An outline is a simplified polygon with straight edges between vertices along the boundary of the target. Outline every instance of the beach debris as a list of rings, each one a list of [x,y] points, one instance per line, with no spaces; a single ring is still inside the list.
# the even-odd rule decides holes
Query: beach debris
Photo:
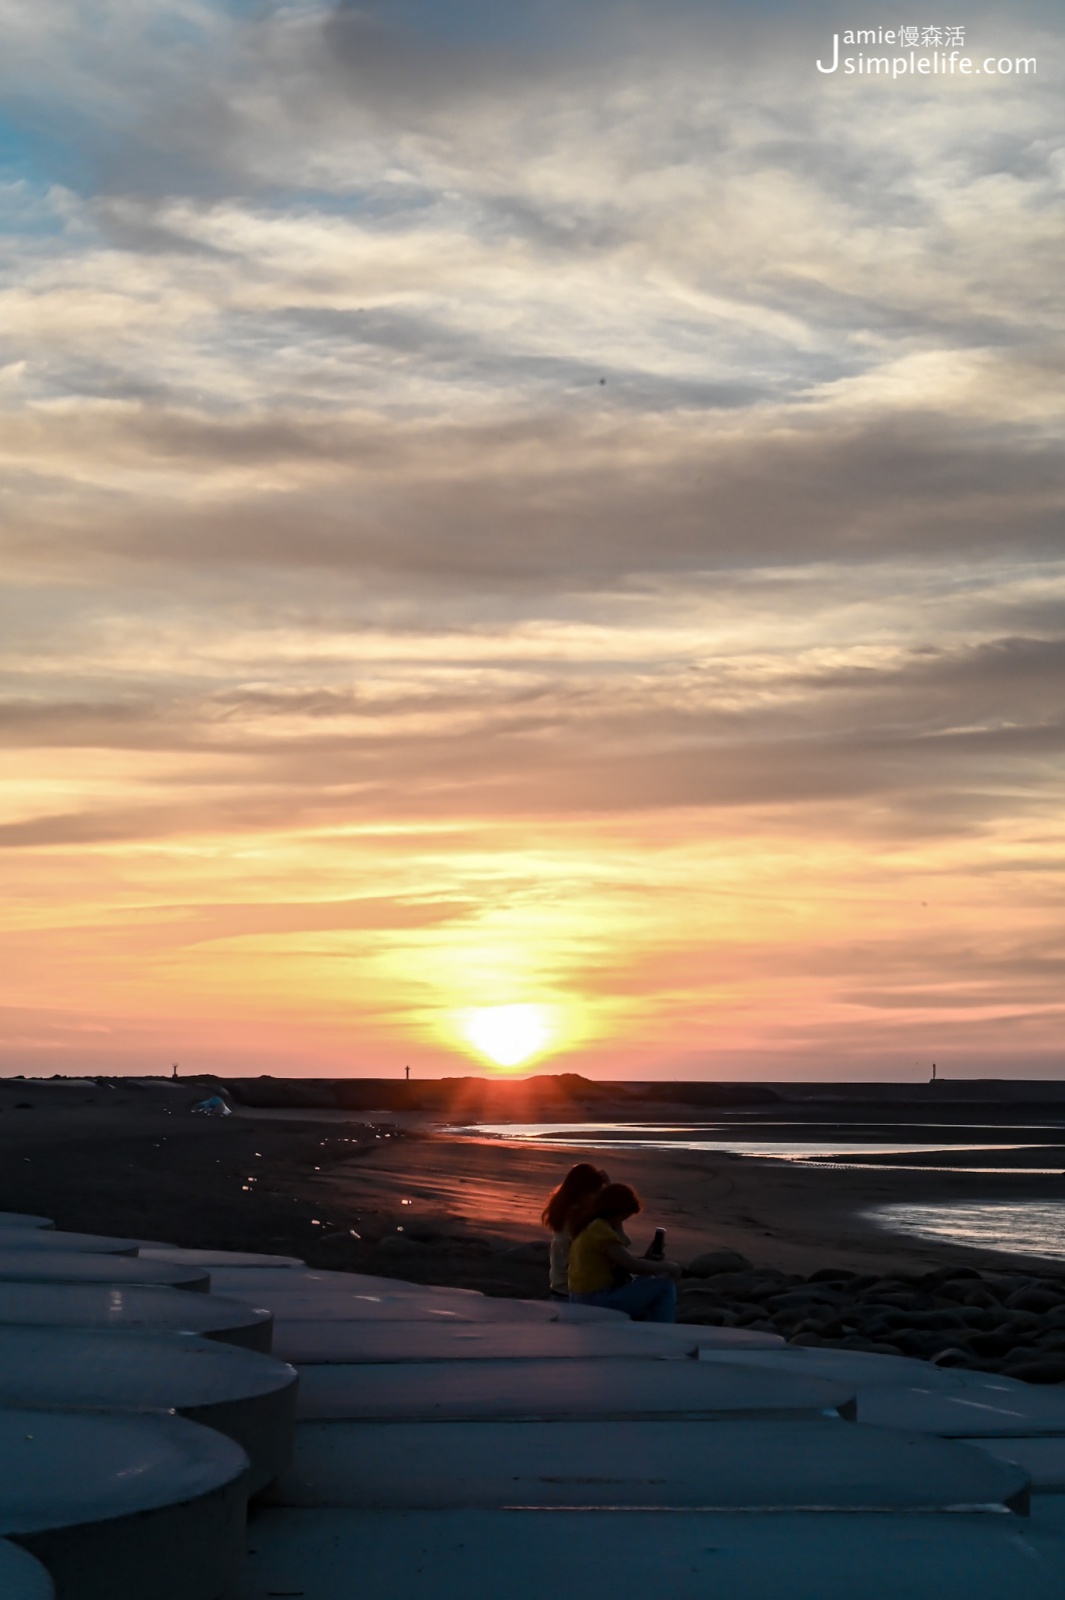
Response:
[[[232,1115],[232,1110],[219,1095],[213,1095],[194,1105],[191,1109],[194,1114],[199,1114],[224,1117]]]

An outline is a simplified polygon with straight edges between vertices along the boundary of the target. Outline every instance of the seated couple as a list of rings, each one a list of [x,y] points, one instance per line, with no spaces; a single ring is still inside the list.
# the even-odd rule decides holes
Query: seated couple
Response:
[[[553,1296],[581,1304],[601,1306],[624,1312],[637,1321],[674,1322],[676,1311],[675,1281],[682,1274],[678,1264],[650,1256],[632,1256],[623,1224],[642,1209],[640,1199],[629,1185],[609,1182],[609,1175],[585,1162],[573,1167],[545,1205],[541,1221],[552,1231],[550,1288]]]

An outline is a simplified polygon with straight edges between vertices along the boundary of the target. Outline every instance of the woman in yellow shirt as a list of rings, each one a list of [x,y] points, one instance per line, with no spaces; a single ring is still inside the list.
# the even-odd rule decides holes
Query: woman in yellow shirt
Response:
[[[642,1209],[640,1199],[629,1185],[609,1183],[596,1194],[573,1225],[568,1274],[570,1298],[573,1302],[607,1307],[627,1313],[633,1320],[667,1322],[676,1321],[676,1292],[674,1282],[682,1274],[677,1263],[635,1257],[629,1253],[623,1223]]]

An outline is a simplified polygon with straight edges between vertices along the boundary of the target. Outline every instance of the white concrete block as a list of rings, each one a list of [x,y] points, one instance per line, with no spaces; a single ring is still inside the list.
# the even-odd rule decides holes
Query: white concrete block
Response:
[[[1029,1479],[1024,1470],[953,1442],[827,1421],[745,1421],[737,1422],[650,1422],[308,1423],[298,1424],[294,1461],[275,1486],[271,1502],[286,1506],[400,1509],[688,1508],[742,1510],[956,1511],[1027,1510]]]
[[[67,1232],[37,1227],[11,1227],[3,1229],[0,1239],[4,1251],[29,1250],[41,1252],[82,1253],[136,1256],[139,1246],[137,1240],[116,1238],[77,1232]]]
[[[971,1437],[966,1440],[967,1445],[979,1448],[996,1458],[1014,1463],[1022,1467],[1030,1475],[1034,1494],[1065,1494],[1065,1437],[978,1438]]]
[[[360,1512],[320,1510],[262,1512],[253,1525],[249,1558],[232,1600],[265,1600],[273,1594],[296,1593],[308,1600],[517,1600],[566,1600],[578,1596],[616,1600],[911,1600],[999,1600],[1015,1594],[1026,1600],[1062,1600],[1065,1541],[1013,1515],[907,1513],[898,1516],[860,1513],[758,1514],[671,1512]]]
[[[683,1342],[666,1337],[633,1339],[631,1323],[616,1325],[567,1326],[562,1324],[416,1323],[407,1324],[323,1323],[274,1323],[274,1350],[278,1354],[282,1347],[295,1353],[284,1357],[301,1366],[309,1362],[381,1363],[565,1359],[691,1359],[695,1352]]]
[[[975,1388],[951,1392],[914,1386],[907,1388],[870,1388],[860,1394],[859,1417],[863,1422],[904,1428],[917,1433],[933,1433],[943,1437],[1012,1438],[1041,1435],[1065,1436],[1065,1395],[1056,1389],[1025,1387],[1005,1393]]]
[[[55,1589],[48,1571],[30,1554],[6,1540],[0,1539],[0,1595],[6,1600],[55,1600]]]
[[[861,1388],[911,1386],[954,1392],[966,1389],[990,1390],[1003,1394],[1027,1390],[1028,1386],[1010,1378],[958,1368],[942,1368],[922,1360],[845,1349],[815,1348],[778,1344],[775,1349],[725,1348],[702,1345],[700,1360],[740,1363],[761,1370],[776,1370],[821,1377],[834,1381],[852,1383]]]
[[[28,1326],[186,1332],[195,1333],[269,1353],[273,1319],[267,1310],[208,1295],[169,1288],[96,1284],[0,1283],[0,1326]]]
[[[288,1268],[304,1267],[305,1263],[299,1258],[275,1255],[207,1249],[188,1249],[155,1242],[140,1242],[140,1253],[142,1258],[209,1268],[216,1267],[265,1267]]]
[[[68,1252],[52,1252],[3,1249],[3,1234],[0,1232],[0,1282],[108,1283],[180,1288],[189,1291],[205,1293],[210,1286],[210,1276],[205,1269],[148,1261],[126,1256]]]
[[[0,1327],[0,1407],[40,1407],[49,1409],[162,1411],[172,1409],[185,1418],[217,1429],[243,1447],[251,1462],[249,1489],[253,1494],[272,1481],[291,1458],[297,1382],[296,1370],[264,1354],[191,1335]]]
[[[431,1304],[466,1303],[483,1299],[479,1291],[441,1286],[424,1286],[391,1279],[308,1268],[242,1268],[212,1267],[210,1271],[212,1289],[233,1298],[263,1297],[270,1292],[306,1294],[315,1293],[330,1296],[358,1295],[410,1300],[424,1300]]]
[[[315,1289],[292,1290],[255,1288],[242,1294],[248,1302],[268,1307],[278,1319],[284,1321],[390,1323],[431,1323],[480,1322],[506,1324],[528,1323],[545,1325],[560,1322],[557,1312],[547,1300],[542,1302],[486,1297],[471,1297],[460,1300],[442,1296],[393,1295],[374,1291],[340,1292]]]
[[[820,1380],[705,1366],[692,1360],[589,1359],[316,1366],[305,1371],[306,1389],[300,1407],[317,1406],[317,1414],[352,1420],[440,1421],[445,1420],[544,1421],[766,1417],[811,1417],[853,1413],[852,1390]]]
[[[236,1581],[243,1552],[248,1462],[241,1448],[217,1432],[176,1417],[97,1413],[0,1410],[0,1532],[30,1551],[50,1572],[61,1600],[214,1600]]]

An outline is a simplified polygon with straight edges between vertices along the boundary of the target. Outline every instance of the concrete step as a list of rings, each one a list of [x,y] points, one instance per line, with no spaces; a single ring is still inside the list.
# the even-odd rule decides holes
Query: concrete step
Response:
[[[140,1245],[141,1258],[207,1268],[218,1267],[248,1268],[261,1267],[290,1268],[306,1266],[302,1259],[285,1256],[208,1249],[184,1248],[172,1246],[155,1241],[142,1241]]]
[[[441,1297],[459,1300],[484,1298],[478,1290],[411,1283],[401,1280],[368,1275],[302,1267],[221,1267],[212,1268],[212,1281],[217,1291],[232,1295],[235,1291],[278,1289],[298,1291],[329,1290],[342,1293],[415,1297]]]
[[[270,1312],[239,1302],[171,1288],[98,1284],[0,1283],[0,1326],[29,1326],[167,1331],[195,1333],[269,1353],[272,1329]]]
[[[184,1334],[0,1327],[0,1406],[92,1410],[176,1411],[185,1418],[214,1428],[240,1444],[251,1462],[249,1493],[258,1492],[286,1466],[291,1458],[297,1383],[296,1370],[272,1357],[228,1344]]]
[[[388,1363],[565,1359],[693,1359],[695,1349],[669,1337],[633,1337],[634,1324],[599,1325],[452,1323],[316,1323],[309,1322],[275,1323],[275,1353],[288,1352],[282,1357],[300,1365],[324,1361],[365,1364]]]
[[[968,1445],[982,1449],[996,1458],[1016,1464],[1029,1474],[1034,1494],[1053,1494],[1065,1496],[1065,1438],[1059,1437],[982,1438],[970,1437],[965,1441]]]
[[[227,1291],[252,1303],[269,1307],[280,1321],[293,1322],[433,1323],[460,1322],[556,1324],[564,1321],[574,1325],[597,1324],[621,1325],[629,1320],[610,1313],[603,1315],[599,1308],[561,1306],[550,1302],[472,1296],[462,1299],[443,1296],[350,1292],[313,1288],[293,1289],[252,1287],[247,1290],[231,1289]],[[591,1316],[574,1313],[599,1313]]]
[[[1059,1389],[1025,1387],[1005,1393],[973,1388],[952,1392],[912,1388],[874,1388],[862,1393],[859,1414],[863,1422],[901,1427],[911,1431],[960,1438],[1018,1438],[1042,1435],[1065,1436],[1065,1396]]]
[[[656,1422],[299,1423],[293,1462],[271,1491],[271,1503],[285,1506],[401,1509],[688,1508],[744,1510],[991,1511],[1028,1511],[1029,1479],[1025,1470],[959,1443],[830,1421],[746,1421]]]
[[[0,1235],[3,1251],[18,1251],[29,1250],[43,1252],[88,1253],[92,1254],[136,1256],[140,1243],[133,1239],[126,1239],[75,1232],[67,1232],[41,1227],[12,1227],[4,1228]]]
[[[809,1418],[853,1412],[852,1390],[817,1379],[705,1366],[694,1361],[637,1359],[588,1359],[316,1366],[307,1369],[299,1402],[300,1414],[351,1420],[435,1421],[469,1419],[560,1421],[583,1420],[728,1418],[770,1416]]]
[[[999,1600],[1016,1593],[1028,1600],[1063,1600],[1065,1540],[1014,1515],[907,1513],[744,1514],[683,1512],[385,1512],[265,1510],[257,1513],[250,1529],[249,1558],[231,1600],[260,1600],[286,1593],[316,1600],[443,1600],[447,1595],[480,1600],[553,1600],[584,1595],[621,1600],[666,1596],[671,1600],[904,1600]]]
[[[910,1358],[842,1349],[812,1348],[782,1344],[773,1350],[743,1348],[717,1349],[708,1345],[703,1347],[700,1359],[709,1361],[718,1360],[734,1366],[737,1362],[758,1370],[778,1370],[855,1384],[863,1389],[878,1387],[921,1387],[950,1392],[971,1389],[996,1391],[1003,1395],[1013,1392],[1028,1392],[1028,1386],[1012,1378],[960,1368],[939,1367],[929,1362]]]
[[[110,1283],[173,1287],[195,1292],[207,1292],[210,1286],[210,1276],[206,1269],[148,1261],[125,1256],[53,1251],[3,1250],[3,1234],[0,1232],[0,1282]]]
[[[176,1417],[3,1409],[0,1413],[0,1534],[23,1546],[49,1570],[61,1600],[214,1600],[236,1581],[243,1555],[248,1461],[239,1446],[214,1431]]]
[[[48,1571],[30,1554],[6,1540],[0,1539],[0,1595],[5,1600],[55,1600],[55,1589]]]

